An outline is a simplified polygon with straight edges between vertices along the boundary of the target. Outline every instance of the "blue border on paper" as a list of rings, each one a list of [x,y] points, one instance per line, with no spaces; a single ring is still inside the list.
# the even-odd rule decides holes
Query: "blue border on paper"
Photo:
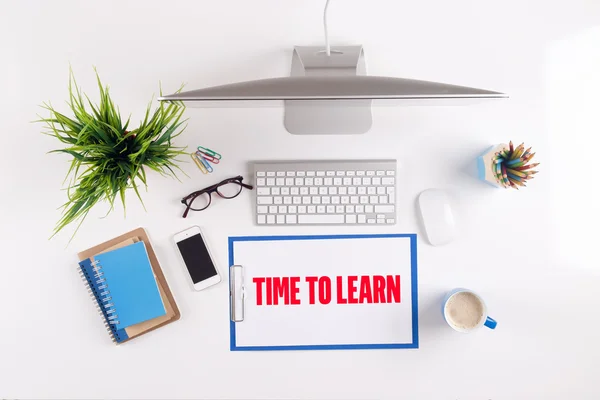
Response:
[[[272,241],[305,240],[348,239],[392,238],[405,237],[410,238],[411,258],[412,325],[412,343],[368,344],[319,345],[263,346],[247,346],[241,347],[236,345],[236,323],[230,320],[230,351],[265,351],[288,350],[339,350],[362,349],[416,349],[419,347],[418,330],[418,315],[417,260],[417,245],[416,234],[359,234],[357,235],[314,235],[292,236],[254,236],[232,237],[228,237],[229,249],[229,266],[235,265],[234,258],[234,242],[257,241]]]

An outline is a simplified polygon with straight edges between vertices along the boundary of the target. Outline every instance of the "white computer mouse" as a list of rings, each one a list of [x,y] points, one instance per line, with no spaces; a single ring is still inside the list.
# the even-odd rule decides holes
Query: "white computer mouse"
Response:
[[[455,223],[453,213],[450,204],[448,196],[443,190],[437,189],[428,189],[419,194],[418,203],[427,238],[431,245],[437,246],[449,243],[455,238]]]

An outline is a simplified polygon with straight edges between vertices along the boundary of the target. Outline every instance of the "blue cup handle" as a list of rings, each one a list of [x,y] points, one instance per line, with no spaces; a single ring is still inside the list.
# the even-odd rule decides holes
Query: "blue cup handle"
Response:
[[[487,317],[485,322],[484,325],[489,328],[491,329],[495,329],[497,325],[497,322],[493,319],[491,317]]]

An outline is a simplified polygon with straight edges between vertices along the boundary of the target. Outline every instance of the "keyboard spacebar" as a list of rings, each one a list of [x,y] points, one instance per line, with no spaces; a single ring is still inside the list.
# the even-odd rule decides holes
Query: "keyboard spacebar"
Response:
[[[321,215],[316,214],[312,215],[298,215],[298,223],[301,224],[343,224],[345,220],[344,215]]]

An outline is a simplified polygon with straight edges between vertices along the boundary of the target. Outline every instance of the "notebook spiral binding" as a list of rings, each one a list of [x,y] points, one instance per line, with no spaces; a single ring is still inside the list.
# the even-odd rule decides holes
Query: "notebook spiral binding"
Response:
[[[78,268],[79,273],[95,305],[98,312],[103,318],[103,323],[113,342],[117,343],[118,335],[114,326],[119,323],[114,304],[110,302],[111,298],[110,293],[103,277],[102,268],[96,260],[91,263],[91,266],[94,271],[94,276],[90,277],[84,269]],[[96,286],[89,284],[95,280]]]

